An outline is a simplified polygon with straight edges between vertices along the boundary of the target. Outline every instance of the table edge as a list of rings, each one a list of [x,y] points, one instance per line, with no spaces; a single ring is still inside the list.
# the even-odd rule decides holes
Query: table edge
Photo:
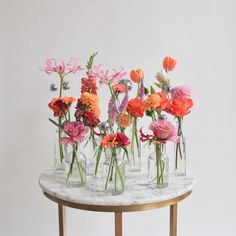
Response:
[[[49,199],[61,205],[72,208],[84,210],[88,211],[109,212],[118,212],[116,213],[123,212],[127,212],[144,211],[149,210],[156,209],[168,206],[173,205],[183,200],[189,196],[191,194],[192,190],[189,191],[177,197],[166,200],[160,202],[135,205],[112,206],[110,205],[95,205],[83,204],[67,201],[51,195],[44,191],[44,195]]]

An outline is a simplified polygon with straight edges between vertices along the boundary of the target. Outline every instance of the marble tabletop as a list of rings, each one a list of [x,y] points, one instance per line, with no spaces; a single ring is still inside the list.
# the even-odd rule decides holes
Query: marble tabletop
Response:
[[[39,184],[42,189],[42,191],[62,200],[69,201],[74,203],[91,205],[112,206],[122,206],[137,205],[161,202],[180,196],[192,190],[195,183],[195,179],[193,175],[189,174],[185,177],[181,177],[171,176],[169,182],[169,186],[163,189],[159,189],[147,183],[147,179],[145,174],[141,173],[132,174],[131,176],[126,178],[125,192],[119,195],[114,196],[111,194],[105,193],[101,187],[103,184],[103,180],[92,176],[88,176],[86,185],[82,187],[75,187],[69,186],[65,184],[65,175],[61,174],[56,174],[52,169],[48,169],[41,174],[39,178]]]

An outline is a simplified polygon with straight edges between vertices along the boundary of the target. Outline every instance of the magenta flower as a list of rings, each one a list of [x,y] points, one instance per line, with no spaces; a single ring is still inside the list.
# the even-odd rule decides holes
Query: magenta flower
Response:
[[[50,59],[46,60],[46,66],[42,70],[48,74],[49,74],[53,72],[68,74],[69,73],[73,73],[73,74],[83,69],[82,68],[79,64],[78,61],[78,59],[72,57],[68,63],[65,63],[62,59],[61,63],[57,63],[57,61],[53,58]]]
[[[78,142],[82,142],[84,140],[85,136],[89,131],[89,127],[85,126],[84,125],[82,122],[72,121],[74,122],[66,122],[63,127],[63,131],[70,137],[63,137],[60,139],[61,143],[62,143],[67,146],[68,145],[73,145]]]
[[[149,127],[149,128],[153,133],[154,139],[161,142],[162,143],[166,143],[166,141],[172,141],[175,143],[177,143],[179,140],[179,136],[177,135],[177,131],[175,127],[171,122],[163,120],[159,120],[161,121],[156,121],[151,123]]]
[[[191,99],[192,93],[191,88],[189,86],[185,85],[181,86],[174,87],[171,91],[171,98],[174,99],[184,99],[186,98]]]

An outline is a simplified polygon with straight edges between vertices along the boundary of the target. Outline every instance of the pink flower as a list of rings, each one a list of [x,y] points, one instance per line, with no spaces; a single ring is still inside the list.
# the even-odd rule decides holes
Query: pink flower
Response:
[[[154,137],[156,140],[162,142],[160,143],[164,143],[167,141],[172,141],[175,143],[177,143],[179,140],[179,136],[177,135],[177,131],[175,127],[171,122],[163,120],[158,121],[152,122],[149,128],[153,133]]]
[[[128,73],[122,68],[119,70],[113,69],[111,72],[108,70],[101,69],[101,65],[100,64],[98,65],[93,67],[93,68],[89,73],[90,76],[94,76],[98,78],[100,78],[99,79],[100,84],[108,83],[112,84],[116,84]]]
[[[61,143],[62,143],[67,146],[68,145],[73,145],[78,142],[82,142],[84,140],[85,136],[89,131],[89,128],[86,126],[81,122],[74,121],[72,122],[66,122],[63,127],[63,131],[70,137],[63,137],[60,139]]]
[[[171,91],[171,98],[174,99],[184,99],[186,98],[191,99],[192,91],[191,93],[191,88],[189,86],[185,85],[181,86],[174,87]]]
[[[62,59],[61,63],[58,64],[54,58],[52,58],[47,60],[46,61],[46,66],[42,70],[48,74],[49,74],[53,72],[62,73],[76,73],[78,71],[82,70],[82,68],[79,64],[77,59],[72,57],[68,63],[65,63]]]
[[[73,73],[74,74],[79,71],[84,69],[80,66],[77,58],[71,58],[69,62],[67,64],[67,69],[69,73]]]
[[[113,87],[114,90],[118,92],[123,93],[126,91],[126,86],[121,84],[115,84]]]

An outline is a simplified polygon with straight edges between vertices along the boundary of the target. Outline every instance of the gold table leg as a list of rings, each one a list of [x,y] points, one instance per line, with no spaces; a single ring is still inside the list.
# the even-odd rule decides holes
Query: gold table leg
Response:
[[[122,213],[115,213],[115,236],[122,236]]]
[[[170,206],[170,236],[177,236],[177,203],[175,204]]]
[[[66,236],[66,211],[65,206],[58,204],[58,208],[59,224],[59,236]]]

